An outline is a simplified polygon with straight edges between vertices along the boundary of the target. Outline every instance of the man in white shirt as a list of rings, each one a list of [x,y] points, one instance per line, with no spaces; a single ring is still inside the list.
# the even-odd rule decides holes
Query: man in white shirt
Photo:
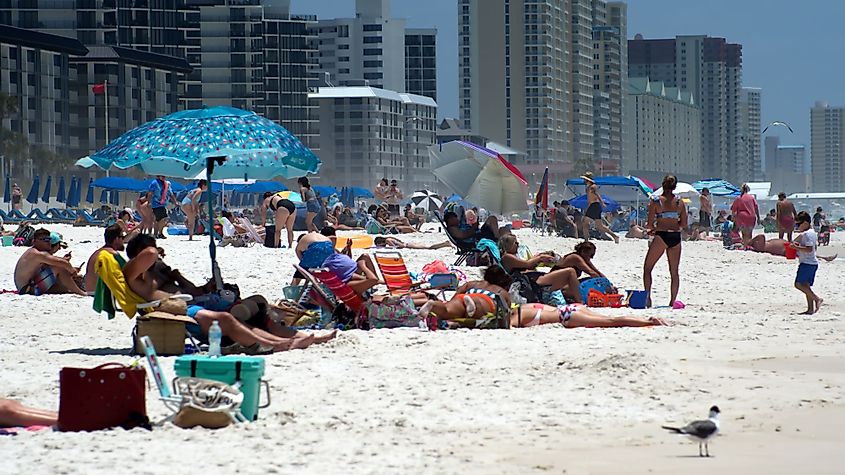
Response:
[[[818,260],[816,256],[816,250],[818,243],[818,236],[812,225],[812,217],[806,212],[799,212],[796,218],[800,233],[790,245],[797,250],[799,265],[794,285],[800,291],[805,294],[808,307],[806,311],[800,314],[809,315],[816,313],[824,300],[814,293],[812,289],[818,267]]]

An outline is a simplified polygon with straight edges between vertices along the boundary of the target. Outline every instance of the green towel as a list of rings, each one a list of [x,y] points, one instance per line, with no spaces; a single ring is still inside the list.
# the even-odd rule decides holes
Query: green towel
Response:
[[[106,312],[109,319],[115,319],[116,310],[113,297],[111,292],[102,279],[98,277],[94,295],[93,305],[93,309],[98,313]],[[122,270],[126,263],[125,259],[119,254],[114,254],[115,257]]]

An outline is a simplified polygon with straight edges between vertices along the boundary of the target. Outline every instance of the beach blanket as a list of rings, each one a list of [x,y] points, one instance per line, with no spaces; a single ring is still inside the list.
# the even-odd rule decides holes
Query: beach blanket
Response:
[[[476,249],[480,251],[488,251],[494,258],[496,263],[501,263],[501,256],[500,251],[496,243],[489,239],[480,239],[476,245]]]
[[[94,297],[93,309],[99,313],[106,312],[109,319],[114,319],[116,311],[113,302],[117,302],[119,306],[129,318],[133,318],[137,312],[137,305],[146,301],[131,290],[125,280],[122,270],[126,263],[122,256],[105,251],[101,251],[98,255],[94,270],[98,276]]]

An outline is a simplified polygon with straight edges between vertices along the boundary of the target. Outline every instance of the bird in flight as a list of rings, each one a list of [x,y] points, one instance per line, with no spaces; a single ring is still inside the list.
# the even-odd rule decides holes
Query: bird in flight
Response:
[[[694,421],[682,427],[660,426],[664,429],[679,435],[684,435],[699,443],[699,457],[710,457],[708,443],[709,439],[716,435],[719,431],[719,418],[720,410],[716,405],[710,408],[708,419],[702,420]],[[704,449],[704,453],[702,453],[702,445]]]
[[[794,132],[790,125],[785,122],[781,121],[773,121],[766,126],[761,133],[761,135],[766,133],[766,132],[770,127],[777,126],[786,127],[791,133],[795,133]]]

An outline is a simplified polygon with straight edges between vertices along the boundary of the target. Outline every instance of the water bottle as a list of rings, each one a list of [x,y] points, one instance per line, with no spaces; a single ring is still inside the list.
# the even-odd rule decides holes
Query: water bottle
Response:
[[[213,322],[209,330],[209,342],[208,357],[218,357],[222,355],[221,347],[222,331],[217,321],[213,321]]]

